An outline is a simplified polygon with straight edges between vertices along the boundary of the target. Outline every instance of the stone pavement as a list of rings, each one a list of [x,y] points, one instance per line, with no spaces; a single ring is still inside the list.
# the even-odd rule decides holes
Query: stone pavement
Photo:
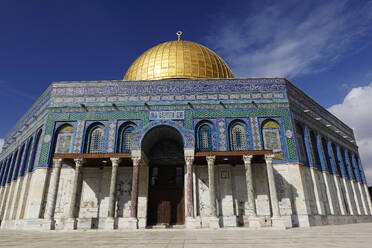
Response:
[[[372,248],[372,223],[363,224],[355,224],[331,226],[324,226],[308,228],[295,228],[287,230],[276,230],[270,229],[256,230],[242,229],[238,228],[234,229],[208,230],[184,230],[180,229],[166,230],[156,230],[128,231],[124,232],[114,231],[110,232],[98,231],[82,231],[66,232],[54,231],[44,232],[16,231],[0,230],[0,247],[45,247],[52,248],[67,247],[71,248],[86,247],[92,248],[97,247],[169,247],[201,247],[206,248],[211,247],[215,248],[222,247],[236,248],[245,247],[297,247],[304,248],[309,247],[314,248],[323,247]]]

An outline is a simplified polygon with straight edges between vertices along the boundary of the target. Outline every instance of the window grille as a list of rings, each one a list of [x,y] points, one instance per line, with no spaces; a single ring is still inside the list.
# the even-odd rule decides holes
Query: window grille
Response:
[[[209,125],[205,124],[199,128],[199,150],[202,151],[211,151],[212,149],[212,141],[211,132],[211,128]]]
[[[246,150],[246,144],[245,131],[244,127],[240,124],[237,124],[233,126],[230,131],[231,138],[232,150]]]
[[[90,135],[89,149],[89,153],[102,153],[103,151],[103,132],[102,128],[98,127],[97,127],[93,129]]]
[[[133,126],[129,126],[125,128],[124,128],[121,134],[121,140],[120,145],[121,143],[120,152],[125,153],[126,153],[130,152],[131,148],[131,144],[132,134],[134,130],[134,128]]]

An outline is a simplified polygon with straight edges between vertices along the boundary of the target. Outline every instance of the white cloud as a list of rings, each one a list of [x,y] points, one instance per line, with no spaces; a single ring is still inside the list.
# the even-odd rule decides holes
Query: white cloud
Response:
[[[281,76],[292,77],[302,74],[324,70],[337,61],[344,55],[356,52],[368,45],[361,42],[361,38],[371,34],[372,26],[372,2],[368,1],[352,6],[355,2],[344,0],[323,1],[316,5],[311,1],[306,2],[295,0],[285,4],[281,1],[276,1],[266,6],[261,6],[257,11],[250,11],[245,19],[233,18],[228,19],[221,17],[219,23],[215,24],[216,28],[212,28],[207,38],[209,45],[228,62],[235,76],[242,77],[272,77]]]
[[[4,139],[0,139],[0,152],[1,154],[4,143]]]
[[[371,185],[372,183],[372,130],[371,126],[372,122],[372,116],[371,112],[372,102],[372,82],[366,86],[353,88],[345,97],[342,103],[334,105],[329,108],[329,111],[338,117],[343,121],[354,129],[355,134],[357,141],[362,162],[368,183]]]

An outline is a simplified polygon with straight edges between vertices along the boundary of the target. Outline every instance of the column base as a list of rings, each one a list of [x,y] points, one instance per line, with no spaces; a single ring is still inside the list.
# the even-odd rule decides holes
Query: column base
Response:
[[[77,228],[77,219],[75,218],[70,218],[66,220],[64,224],[64,230],[76,230]]]
[[[262,225],[260,220],[261,219],[256,216],[243,216],[244,226],[251,228],[258,228],[262,227]]]
[[[118,229],[121,230],[130,229],[135,230],[133,229],[138,229],[138,222],[137,218],[132,218],[133,217],[129,218],[119,218],[118,221]]]
[[[55,230],[55,226],[56,222],[54,219],[45,219],[42,223],[42,230],[44,231]]]
[[[112,217],[107,217],[104,224],[104,230],[111,230],[115,229],[115,219]]]
[[[144,229],[146,228],[147,220],[148,219],[141,217],[143,218],[138,218],[138,229]]]
[[[272,217],[271,220],[272,226],[273,228],[282,229],[287,229],[287,228],[285,224],[280,216],[276,217]]]
[[[196,229],[201,228],[201,221],[199,217],[194,218],[192,217],[186,217],[185,225],[187,229]]]
[[[219,229],[220,227],[219,220],[220,219],[214,216],[209,216],[211,217],[208,217],[209,228],[215,229]]]

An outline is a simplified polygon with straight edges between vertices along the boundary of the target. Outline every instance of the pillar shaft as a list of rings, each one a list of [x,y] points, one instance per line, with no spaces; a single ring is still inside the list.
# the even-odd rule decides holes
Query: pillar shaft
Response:
[[[247,214],[250,216],[256,216],[256,207],[255,200],[253,183],[252,166],[251,161],[253,157],[253,155],[243,155],[243,158],[245,166],[246,185],[247,189]]]
[[[73,184],[71,199],[70,203],[69,218],[75,218],[75,213],[76,203],[77,199],[78,191],[81,187],[81,181],[82,173],[81,171],[84,160],[79,158],[78,159],[74,159],[75,163],[75,170]]]
[[[108,217],[112,217],[112,219],[115,215],[115,210],[116,196],[116,192],[117,174],[118,167],[120,160],[120,158],[110,158],[110,159],[112,163],[112,171],[110,185],[109,200]]]
[[[139,157],[132,157],[133,165],[132,185],[131,198],[131,217],[133,218],[137,218],[137,214],[138,196],[138,191],[139,173],[139,168],[141,160],[141,158]]]
[[[265,155],[266,166],[267,170],[268,179],[270,195],[271,202],[273,214],[273,217],[280,217],[279,203],[278,200],[276,187],[274,173],[273,169],[272,162],[274,155],[272,154],[268,155]]]
[[[215,158],[217,157],[213,156],[207,156],[206,158],[208,165],[209,186],[210,202],[210,215],[213,216],[217,216],[216,211],[216,201],[215,182]]]
[[[59,185],[61,171],[62,163],[63,159],[53,159],[54,167],[52,176],[50,184],[50,193],[48,196],[48,200],[47,200],[49,204],[48,206],[46,219],[50,220],[54,219],[55,210],[57,197]]]
[[[186,166],[186,173],[187,191],[187,217],[193,217],[193,176],[192,178],[193,172],[192,174],[193,167],[192,169],[194,157],[190,156],[186,156],[185,158]]]
[[[363,184],[364,186],[366,196],[367,200],[370,213],[372,216],[372,204],[371,199],[368,188],[367,184]]]

